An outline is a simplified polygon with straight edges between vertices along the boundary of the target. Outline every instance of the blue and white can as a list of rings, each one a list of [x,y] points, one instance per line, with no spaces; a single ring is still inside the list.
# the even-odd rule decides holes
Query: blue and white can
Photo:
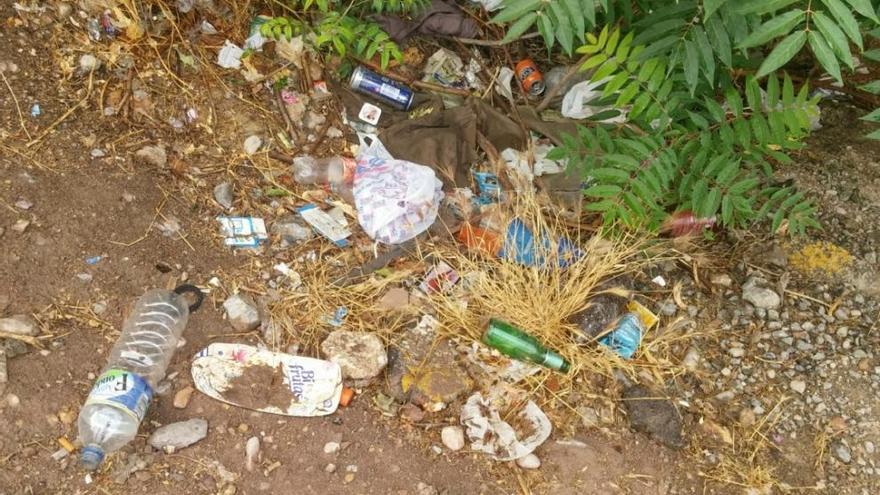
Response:
[[[352,89],[363,94],[374,97],[394,107],[405,111],[410,109],[414,98],[414,92],[410,89],[388,78],[363,67],[357,67],[353,73],[350,81],[350,85]]]

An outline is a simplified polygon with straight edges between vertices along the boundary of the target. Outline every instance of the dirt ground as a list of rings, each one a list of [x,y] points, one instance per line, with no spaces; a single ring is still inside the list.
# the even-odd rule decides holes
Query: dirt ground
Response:
[[[0,494],[257,493],[471,494],[517,493],[606,494],[742,493],[738,488],[705,482],[686,451],[673,451],[621,424],[605,431],[582,432],[570,437],[557,432],[537,451],[543,467],[529,472],[466,450],[456,453],[442,448],[439,432],[446,418],[414,424],[383,416],[372,404],[369,388],[348,407],[324,418],[286,418],[233,408],[196,393],[185,410],[172,407],[173,393],[191,384],[188,361],[200,348],[213,341],[254,341],[254,336],[238,334],[222,316],[222,294],[213,294],[192,318],[169,371],[174,377],[170,392],[155,399],[136,442],[108,459],[105,468],[88,479],[70,458],[60,462],[49,458],[59,447],[58,438],[76,439],[75,418],[132,302],[146,290],[186,281],[203,285],[216,276],[223,283],[254,260],[225,248],[215,230],[216,205],[190,194],[199,181],[137,162],[131,157],[139,145],[160,139],[206,146],[192,155],[192,167],[223,170],[233,161],[224,154],[238,152],[243,131],[261,115],[242,116],[242,102],[232,97],[215,102],[216,132],[209,136],[203,131],[177,136],[170,130],[158,131],[153,121],[104,117],[92,100],[74,112],[40,143],[33,160],[16,153],[27,140],[20,130],[20,120],[36,135],[84,97],[85,80],[61,82],[57,61],[44,55],[56,46],[50,29],[23,28],[0,27],[0,45],[11,47],[0,60],[14,60],[20,70],[4,73],[17,104],[4,84],[0,106],[3,146],[0,150],[0,294],[10,300],[0,315],[33,314],[41,319],[45,347],[8,360],[9,382],[0,397],[17,396],[20,404],[0,403]],[[876,145],[862,141],[851,129],[856,117],[838,110],[806,151],[802,168],[785,171],[820,196],[825,182],[840,180],[826,165],[837,154],[858,162],[845,164],[846,184],[861,184],[867,207],[861,222],[876,221],[880,175],[876,167]],[[849,235],[860,228],[846,205],[819,201],[828,229],[814,237],[836,241],[863,259],[877,250],[877,228],[862,237]],[[146,438],[157,426],[194,417],[207,418],[210,431],[204,440],[175,454],[156,453],[146,443]],[[813,476],[799,477],[797,469],[811,469],[791,443],[779,452],[787,460],[789,479],[813,483]],[[262,438],[262,456],[257,470],[245,470],[244,444],[251,435]],[[180,231],[167,237],[157,225],[179,219]],[[853,381],[840,380],[841,393],[860,394]],[[876,269],[862,271],[866,288],[877,283]],[[337,454],[324,454],[324,445],[332,440],[344,446]],[[144,462],[143,470],[121,476],[127,463]],[[33,122],[27,111],[38,101],[43,113]],[[14,16],[9,3],[0,7],[3,20]],[[30,222],[22,233],[11,228],[21,219]],[[222,92],[205,89],[199,102]],[[15,204],[23,200],[33,205],[26,209]],[[260,173],[242,166],[238,173]],[[106,311],[95,311],[95,304],[106,306]]]

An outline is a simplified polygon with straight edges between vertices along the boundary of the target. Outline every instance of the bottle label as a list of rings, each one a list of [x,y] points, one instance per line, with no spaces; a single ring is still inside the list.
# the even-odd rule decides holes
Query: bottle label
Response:
[[[125,370],[111,369],[102,374],[96,382],[85,404],[102,404],[111,406],[127,412],[139,422],[143,420],[152,398],[153,392],[151,388],[143,378],[138,375]]]

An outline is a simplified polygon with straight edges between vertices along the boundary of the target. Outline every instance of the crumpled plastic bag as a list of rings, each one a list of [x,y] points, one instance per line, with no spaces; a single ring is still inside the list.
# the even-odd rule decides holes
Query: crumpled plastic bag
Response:
[[[596,81],[583,81],[575,85],[564,95],[562,103],[561,112],[563,116],[574,119],[585,119],[611,108],[606,106],[591,106],[590,103],[602,95],[602,90],[598,88],[607,82],[610,78],[606,78]],[[626,112],[621,112],[618,116],[603,120],[603,122],[612,123],[622,123],[626,121]]]
[[[526,426],[525,431],[518,431],[507,422],[501,419],[499,412],[492,403],[478,392],[470,396],[461,411],[460,422],[467,428],[466,433],[472,444],[472,448],[483,452],[500,461],[508,461],[521,458],[531,453],[550,437],[552,426],[550,421],[542,410],[532,401],[528,401],[524,408],[515,415],[521,418],[513,423]]]
[[[374,240],[387,244],[397,244],[410,240],[428,229],[437,218],[439,207],[443,198],[442,183],[431,168],[403,160],[390,159],[366,154],[359,157],[354,179],[353,193],[359,223],[366,233]]]

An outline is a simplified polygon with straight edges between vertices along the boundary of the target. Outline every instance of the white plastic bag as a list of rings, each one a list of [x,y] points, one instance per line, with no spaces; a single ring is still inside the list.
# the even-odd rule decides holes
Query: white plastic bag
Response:
[[[564,95],[561,110],[563,116],[568,118],[577,119],[584,119],[611,108],[607,106],[592,106],[588,103],[602,95],[602,90],[598,88],[609,80],[609,77],[598,81],[583,81],[575,85]],[[617,116],[603,120],[603,122],[614,123],[622,123],[626,121],[626,112],[622,112]]]
[[[443,196],[442,185],[431,168],[403,160],[389,159],[363,153],[359,158],[355,174],[353,191],[358,219],[361,226],[372,239],[387,244],[399,244],[415,237],[429,228],[436,219]]]

